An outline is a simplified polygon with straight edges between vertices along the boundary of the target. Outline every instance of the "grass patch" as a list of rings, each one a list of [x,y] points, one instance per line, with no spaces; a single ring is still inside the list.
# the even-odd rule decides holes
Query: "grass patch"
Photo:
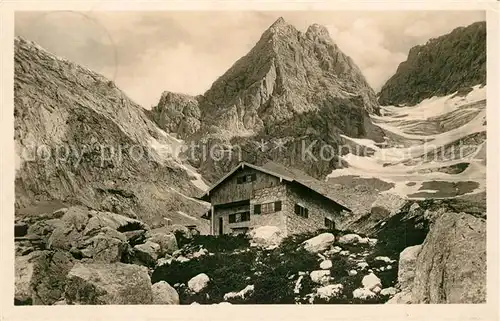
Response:
[[[283,304],[308,303],[308,294],[314,293],[320,285],[313,283],[308,274],[314,270],[318,270],[321,259],[318,255],[307,251],[301,246],[302,242],[324,232],[331,232],[337,236],[349,233],[351,231],[332,231],[322,230],[320,231],[289,236],[284,239],[280,246],[272,250],[266,250],[250,247],[247,237],[226,235],[220,236],[195,236],[186,241],[180,253],[193,252],[202,247],[214,255],[206,255],[181,263],[175,260],[169,265],[164,265],[156,268],[151,276],[153,284],[163,279],[172,285],[177,284],[176,288],[179,294],[181,304],[188,304],[195,302],[202,304],[207,304],[223,302],[225,293],[240,291],[248,285],[254,285],[254,292],[249,298],[232,300],[232,304]],[[349,303],[380,303],[387,300],[378,296],[369,300],[357,300],[352,297],[352,292],[361,286],[361,280],[368,271],[358,271],[358,275],[350,276],[348,271],[356,268],[356,261],[337,253],[330,256],[333,264],[329,271],[334,279],[333,284],[339,283],[344,285],[343,293],[339,297],[329,300],[315,299],[314,303],[344,304]],[[190,291],[187,286],[189,279],[203,272],[208,275],[210,279],[208,286],[200,293],[196,294]],[[397,278],[397,268],[376,274],[381,278],[384,287],[393,285]],[[344,249],[349,249],[350,253],[368,250],[369,246],[364,244],[355,245],[339,245]],[[294,293],[294,289],[299,276],[299,272],[304,272],[301,282],[300,296]],[[383,256],[389,255],[380,247]]]

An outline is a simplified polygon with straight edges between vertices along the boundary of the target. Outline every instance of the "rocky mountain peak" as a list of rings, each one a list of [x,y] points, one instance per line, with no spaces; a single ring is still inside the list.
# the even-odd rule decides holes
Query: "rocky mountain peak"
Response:
[[[309,39],[315,40],[320,39],[327,42],[332,43],[333,43],[328,30],[325,26],[316,23],[309,26],[305,34]]]
[[[277,31],[281,29],[293,27],[285,21],[283,17],[279,17],[269,28],[268,30],[273,31]]]
[[[316,24],[311,25],[306,32],[301,32],[280,17],[265,31],[252,49],[237,61],[201,96],[194,98],[171,99],[171,94],[164,94],[152,117],[165,131],[178,133],[184,140],[221,141],[231,146],[233,139],[243,139],[242,145],[249,144],[267,135],[277,138],[309,136],[335,145],[340,142],[339,134],[344,134],[353,137],[367,137],[379,142],[384,135],[371,122],[369,114],[378,114],[379,106],[375,94],[358,67],[331,39],[326,27]],[[235,164],[230,162],[219,169],[220,164],[199,164],[196,160],[194,164],[204,171],[209,179],[217,177]],[[320,178],[331,170],[331,163],[325,162],[310,170],[309,174]],[[262,161],[273,160],[283,163],[293,163],[298,154],[272,156]],[[252,154],[245,160],[259,164],[259,156]],[[296,167],[310,168],[310,164],[303,164],[297,159]],[[192,110],[199,111],[198,117]],[[297,139],[293,144],[300,144]],[[249,146],[248,150],[255,149]]]
[[[266,30],[262,34],[260,39],[254,47],[255,51],[262,53],[267,53],[276,56],[281,54],[279,52],[281,47],[285,44],[297,41],[298,36],[300,32],[292,25],[287,23],[281,16]]]
[[[280,18],[265,31],[260,39],[248,54],[241,58],[224,74],[216,80],[200,101],[201,112],[220,120],[217,125],[221,125],[230,131],[245,130],[254,131],[262,129],[264,122],[289,119],[297,114],[319,109],[317,98],[328,94],[336,97],[347,98],[360,95],[363,99],[362,108],[371,113],[378,113],[378,105],[375,94],[354,62],[333,43],[326,28],[317,24],[312,24],[304,34]],[[239,124],[234,124],[233,112],[227,111],[234,108],[238,111]],[[233,120],[227,120],[229,115]]]

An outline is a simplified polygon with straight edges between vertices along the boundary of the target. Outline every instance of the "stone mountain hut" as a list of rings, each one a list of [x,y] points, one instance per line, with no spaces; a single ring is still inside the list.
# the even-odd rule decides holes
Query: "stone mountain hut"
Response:
[[[246,233],[250,228],[261,226],[278,226],[285,235],[313,231],[323,228],[333,229],[338,225],[344,216],[342,212],[351,212],[350,210],[333,199],[326,192],[327,186],[323,183],[298,170],[284,167],[283,165],[271,162],[262,166],[258,166],[242,162],[212,186],[200,199],[211,203],[211,210],[202,217],[210,220],[210,233],[214,235]]]

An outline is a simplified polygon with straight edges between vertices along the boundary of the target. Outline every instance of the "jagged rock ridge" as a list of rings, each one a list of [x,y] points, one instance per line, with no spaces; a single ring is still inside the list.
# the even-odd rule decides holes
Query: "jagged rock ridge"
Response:
[[[164,222],[163,218],[168,217],[180,223],[195,224],[207,224],[195,218],[206,210],[204,204],[189,197],[201,192],[192,182],[196,173],[177,160],[172,148],[177,141],[158,128],[144,113],[144,109],[129,99],[109,80],[87,69],[53,55],[31,42],[16,37],[15,42],[15,90],[14,94],[15,138],[19,161],[15,184],[16,192],[16,212],[38,211],[42,203],[50,211],[63,204],[82,204],[95,209],[107,210],[131,216],[137,216],[149,223]],[[194,215],[193,219],[187,219],[187,215],[178,215],[177,210]]]
[[[269,124],[289,119],[296,115],[309,111],[321,109],[321,102],[327,99],[329,95],[340,98],[348,98],[359,95],[363,98],[364,108],[370,112],[378,112],[378,106],[375,95],[358,68],[350,58],[341,52],[337,45],[333,43],[325,27],[316,24],[309,27],[304,34],[280,18],[266,31],[248,54],[241,58],[223,75],[218,79],[204,95],[201,105],[202,115],[211,118],[210,124],[227,129],[233,132],[250,130],[255,132]]]
[[[427,98],[434,96],[443,96],[461,89],[466,89],[472,86],[486,83],[486,21],[480,21],[465,27],[455,28],[451,33],[429,40],[426,44],[416,46],[410,49],[407,60],[400,64],[395,74],[388,80],[379,93],[379,102],[383,105],[415,104]]]
[[[377,141],[382,141],[383,132],[371,123],[369,113],[379,114],[379,107],[375,94],[354,62],[340,50],[330,37],[326,28],[316,24],[310,26],[304,34],[280,18],[265,31],[255,46],[214,82],[210,89],[199,97],[184,97],[177,105],[164,97],[175,97],[166,91],[152,115],[163,129],[173,131],[185,139],[208,144],[208,149],[216,144],[232,147],[236,144],[243,150],[242,159],[256,163],[273,160],[305,169],[314,177],[322,177],[334,168],[335,159],[312,164],[311,160],[303,160],[299,152],[302,147],[302,140],[307,141],[306,146],[317,140],[316,155],[320,145],[328,145],[335,149],[342,141],[339,135],[344,134],[353,137],[368,137]],[[215,162],[209,159],[194,162],[205,174],[211,181],[225,172],[238,161],[234,159]],[[287,152],[279,154],[274,150],[256,151],[256,143],[270,138],[285,140]],[[187,110],[197,110],[188,116],[182,106],[190,106]],[[176,94],[177,100],[182,96]]]

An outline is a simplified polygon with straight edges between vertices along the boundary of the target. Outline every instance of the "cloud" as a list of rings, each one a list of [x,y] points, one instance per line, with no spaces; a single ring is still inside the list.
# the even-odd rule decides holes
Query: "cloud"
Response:
[[[399,63],[406,59],[406,54],[401,52],[391,52],[384,44],[384,35],[375,25],[373,20],[363,18],[355,20],[351,27],[347,29],[341,30],[334,25],[327,26],[330,34],[341,50],[346,54],[350,56],[362,71],[369,84],[377,91],[378,91],[385,82],[395,71]]]
[[[196,95],[207,90],[213,81],[220,75],[221,71],[220,64],[223,62],[215,63],[206,63],[215,59],[212,56],[198,51],[191,45],[184,43],[180,43],[174,48],[164,51],[150,51],[143,56],[136,63],[132,71],[129,71],[128,75],[121,76],[116,80],[116,84],[121,88],[127,88],[127,94],[135,101],[142,104],[145,108],[149,108],[157,103],[163,91],[167,90],[170,91]],[[151,67],[152,62],[154,62],[155,68]]]

